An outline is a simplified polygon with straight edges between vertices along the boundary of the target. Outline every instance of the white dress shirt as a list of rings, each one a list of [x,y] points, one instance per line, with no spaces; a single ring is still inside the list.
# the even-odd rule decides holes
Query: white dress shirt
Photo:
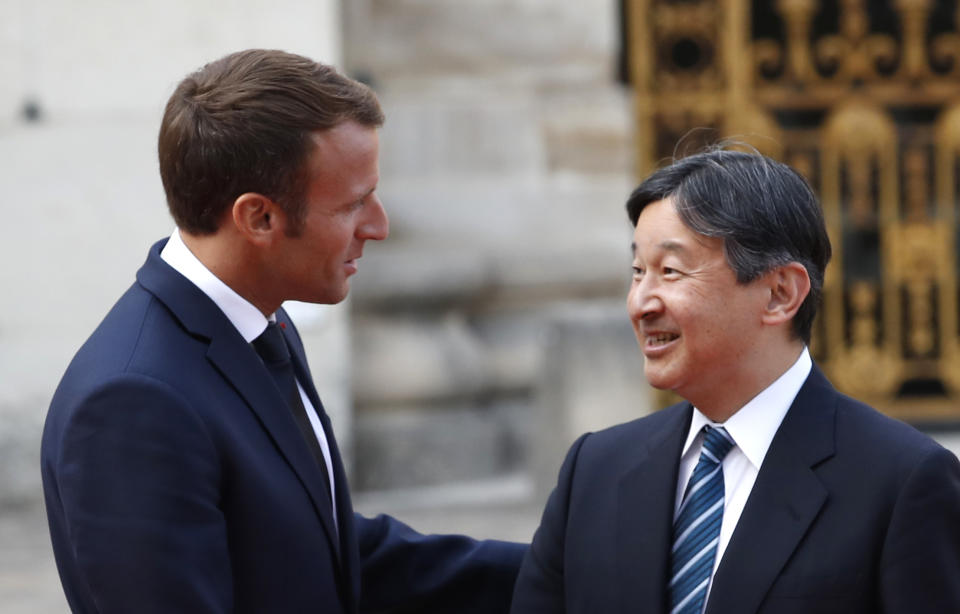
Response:
[[[714,423],[694,407],[690,429],[681,455],[675,504],[675,518],[679,509],[687,484],[700,456],[704,437],[702,431],[705,425],[724,427],[736,444],[722,461],[725,494],[724,509],[716,555],[707,595],[708,599],[714,575],[741,515],[769,447],[781,423],[812,368],[812,361],[806,347],[796,362],[775,381],[746,404],[723,424]]]
[[[194,284],[217,305],[242,336],[247,343],[251,343],[265,330],[269,322],[277,321],[274,313],[266,317],[253,305],[215,276],[189,249],[182,240],[179,230],[175,229],[160,255],[164,261]],[[331,490],[331,501],[335,501],[335,486],[329,445],[315,408],[305,392],[301,383],[297,381],[298,390],[308,417],[321,448],[326,464]],[[335,505],[333,509],[334,525],[338,526]]]

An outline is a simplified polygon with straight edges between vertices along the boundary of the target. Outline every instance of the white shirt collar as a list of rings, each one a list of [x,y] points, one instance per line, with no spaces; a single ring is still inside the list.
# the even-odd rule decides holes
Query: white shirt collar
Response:
[[[811,370],[813,364],[806,346],[796,362],[775,381],[752,399],[732,416],[722,425],[714,423],[696,408],[694,408],[690,429],[683,450],[682,456],[688,453],[704,425],[723,426],[753,466],[759,470],[771,443],[782,421]]]
[[[189,249],[182,240],[179,229],[175,229],[160,255],[164,261],[194,284],[216,304],[248,343],[261,334],[266,328],[268,322],[273,320],[273,315],[268,319],[253,305],[237,293],[211,272]]]

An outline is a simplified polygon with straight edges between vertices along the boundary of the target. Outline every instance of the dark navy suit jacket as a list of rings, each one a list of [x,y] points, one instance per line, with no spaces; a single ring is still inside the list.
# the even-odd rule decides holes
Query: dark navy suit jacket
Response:
[[[714,578],[705,614],[926,614],[960,613],[960,464],[955,456],[916,430],[836,392],[815,366],[773,439],[754,486]],[[692,405],[682,403],[644,418],[578,439],[569,451],[518,579],[512,613],[666,613],[666,588],[680,453],[691,422]]]
[[[479,542],[460,536],[422,536],[390,517],[367,519],[353,513],[344,471],[332,429],[313,384],[298,334],[283,312],[279,312],[300,381],[320,415],[331,448],[339,529],[335,528],[324,481],[279,392],[257,355],[210,298],[159,258],[164,241],[155,244],[132,285],[73,359],[51,403],[42,440],[42,473],[49,524],[58,568],[71,610],[84,613],[303,612],[505,612],[525,546],[500,542]]]

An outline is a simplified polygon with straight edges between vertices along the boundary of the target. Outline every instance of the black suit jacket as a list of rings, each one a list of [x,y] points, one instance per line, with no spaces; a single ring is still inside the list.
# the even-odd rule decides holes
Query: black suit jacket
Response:
[[[331,424],[314,389],[300,339],[285,313],[279,311],[298,377],[321,418],[330,445],[336,488],[337,531],[323,478],[275,384],[257,355],[210,298],[159,258],[164,241],[154,246],[132,285],[73,359],[51,403],[42,440],[42,478],[55,557],[69,604],[74,612],[237,612],[476,611],[505,611],[524,546],[499,542],[478,542],[461,536],[423,537],[393,519],[355,517]]]
[[[706,614],[960,613],[960,464],[955,456],[921,433],[835,391],[815,366],[775,435],[742,514],[716,572]],[[580,438],[569,451],[518,579],[512,613],[666,613],[666,589],[679,459],[693,413],[690,403],[682,403],[635,421]]]

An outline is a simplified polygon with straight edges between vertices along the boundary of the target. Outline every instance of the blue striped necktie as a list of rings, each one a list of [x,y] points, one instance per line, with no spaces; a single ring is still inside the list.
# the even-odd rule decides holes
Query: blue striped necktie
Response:
[[[671,555],[671,578],[668,588],[671,614],[700,614],[704,609],[709,581],[714,564],[724,507],[724,482],[721,462],[735,444],[723,428],[713,428],[707,424],[701,455],[688,483],[682,503],[674,524],[673,543]]]

